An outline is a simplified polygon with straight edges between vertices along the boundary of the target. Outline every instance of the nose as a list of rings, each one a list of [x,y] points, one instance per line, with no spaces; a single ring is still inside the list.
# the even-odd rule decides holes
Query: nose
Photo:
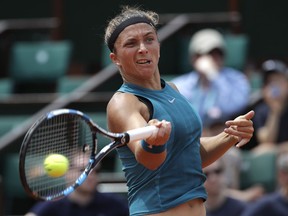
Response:
[[[144,43],[140,43],[139,50],[140,55],[141,54],[148,53],[148,51]]]

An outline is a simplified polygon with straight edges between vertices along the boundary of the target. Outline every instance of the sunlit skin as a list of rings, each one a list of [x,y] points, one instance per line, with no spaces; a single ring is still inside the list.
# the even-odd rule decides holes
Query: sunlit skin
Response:
[[[158,40],[157,35],[153,27],[145,23],[141,23],[133,25],[127,27],[121,32],[116,41],[114,53],[111,53],[110,56],[112,60],[119,68],[124,81],[125,82],[133,83],[144,87],[157,90],[162,89],[159,80],[160,78],[158,65],[160,56],[160,44]]]

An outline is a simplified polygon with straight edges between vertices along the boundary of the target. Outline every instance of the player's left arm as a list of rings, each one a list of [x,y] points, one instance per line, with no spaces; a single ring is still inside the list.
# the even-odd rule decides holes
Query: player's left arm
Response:
[[[250,111],[244,115],[239,116],[233,120],[230,120],[226,122],[227,129],[225,127],[224,131],[217,135],[212,137],[202,137],[200,140],[201,145],[200,150],[202,162],[202,167],[205,167],[212,163],[223,155],[229,149],[236,144],[236,147],[241,147],[249,142],[253,135],[254,129],[252,119],[254,115],[254,111]]]

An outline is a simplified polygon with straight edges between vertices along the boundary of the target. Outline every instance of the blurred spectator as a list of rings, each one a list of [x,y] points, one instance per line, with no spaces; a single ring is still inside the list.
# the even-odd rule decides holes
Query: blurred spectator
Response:
[[[240,180],[241,168],[243,161],[241,148],[233,147],[227,151],[225,155],[223,155],[221,160],[226,164],[229,164],[229,166],[225,166],[223,173],[224,178],[225,176],[226,186],[226,192],[229,196],[242,201],[247,202],[255,201],[256,200],[264,195],[265,191],[264,187],[260,185],[253,185],[243,190],[240,189]],[[218,134],[225,129],[225,122],[221,118],[217,120],[216,119],[208,125],[203,128],[203,136],[214,136]]]
[[[281,144],[288,141],[288,135],[287,131],[288,125],[288,72],[287,67],[283,61],[277,60],[267,60],[262,64],[263,80],[262,95],[263,99],[255,108],[255,115],[253,119],[255,131],[257,137],[258,145],[254,151],[263,151],[270,150],[276,146],[277,144]]]
[[[277,176],[279,187],[274,193],[268,194],[266,195],[262,198],[255,202],[250,204],[249,206],[241,216],[287,216],[288,214],[288,152],[286,151],[287,152],[282,152],[278,155],[277,166]]]
[[[206,208],[207,216],[221,216],[225,215],[234,216],[240,216],[245,209],[247,205],[245,202],[227,196],[227,184],[226,179],[224,174],[225,170],[225,163],[222,157],[207,167],[203,169],[203,171],[207,177],[206,181],[204,185],[207,191],[208,197],[205,203]]]
[[[251,88],[249,81],[245,74],[233,68],[227,67],[224,66],[225,56],[225,42],[223,36],[217,31],[213,29],[203,29],[193,35],[190,41],[189,48],[189,56],[194,70],[188,73],[179,76],[172,80],[176,85],[180,92],[189,100],[200,115],[204,126],[214,119],[218,119],[220,115],[226,120],[237,115],[247,107],[249,100],[249,96]]]
[[[101,193],[97,190],[98,179],[97,176],[97,170],[100,167],[96,167],[88,177],[85,182],[81,185],[72,193],[68,197],[55,201],[37,202],[25,216],[67,216],[84,216],[128,216],[129,214],[127,199],[119,196],[115,194]],[[80,160],[75,159],[70,168],[77,169],[80,173],[81,171],[76,161]]]

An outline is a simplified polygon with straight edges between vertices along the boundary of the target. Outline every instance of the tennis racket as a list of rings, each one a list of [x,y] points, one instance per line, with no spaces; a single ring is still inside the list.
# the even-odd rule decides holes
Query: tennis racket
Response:
[[[28,131],[24,138],[20,151],[19,165],[19,169],[21,181],[26,192],[35,199],[40,200],[55,200],[60,199],[70,194],[80,185],[84,182],[89,174],[102,159],[109,153],[116,148],[125,145],[129,142],[144,139],[150,136],[155,131],[159,129],[154,126],[149,126],[135,129],[120,133],[112,133],[102,128],[98,125],[87,115],[77,110],[67,109],[59,109],[50,112],[44,115],[35,122]],[[62,176],[52,177],[46,170],[43,163],[47,157],[52,154],[59,154],[65,156],[69,163],[69,168]],[[101,150],[97,151],[98,138],[105,135],[109,144],[105,145]]]

